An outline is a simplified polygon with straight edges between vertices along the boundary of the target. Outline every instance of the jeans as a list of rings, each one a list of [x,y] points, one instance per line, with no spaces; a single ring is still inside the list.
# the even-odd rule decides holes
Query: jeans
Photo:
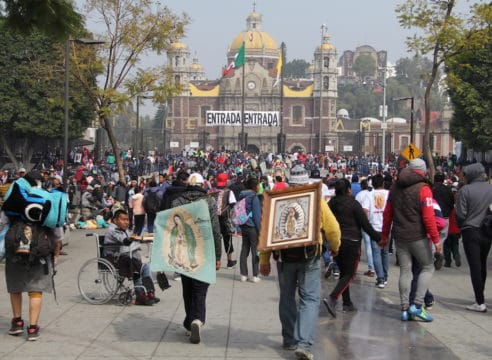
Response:
[[[376,281],[381,282],[386,281],[388,278],[389,256],[389,245],[386,245],[382,250],[376,241],[371,241],[372,253],[375,271],[377,276]]]
[[[399,288],[400,298],[402,309],[407,309],[410,304],[409,299],[412,277],[412,255],[422,267],[422,269],[418,278],[414,303],[421,306],[424,302],[424,296],[430,284],[434,270],[433,256],[429,239],[425,238],[420,240],[409,242],[401,242],[396,239],[395,241],[400,268]]]
[[[258,235],[256,228],[247,226],[241,226],[242,236],[242,244],[240,256],[240,272],[242,276],[247,276],[248,274],[247,259],[250,253],[252,257],[252,268],[253,276],[258,276],[259,270],[259,259],[257,255]]]
[[[313,344],[316,336],[317,323],[319,310],[321,285],[320,274],[320,258],[316,257],[305,262],[295,262],[291,263],[277,262],[277,266],[280,292],[279,309],[279,315],[282,327],[283,346],[295,345],[299,348],[309,350]],[[299,304],[296,303],[296,288],[299,296]]]
[[[156,217],[156,213],[147,213],[147,232],[149,233],[153,233],[154,223]]]
[[[369,235],[363,231],[362,232],[362,236],[366,253],[368,268],[370,271],[374,270],[374,266],[372,248],[372,241]]]
[[[470,228],[462,231],[464,249],[470,269],[470,274],[473,288],[475,295],[476,303],[480,305],[484,303],[484,293],[487,274],[487,259],[491,246],[492,240],[481,233],[480,229],[476,228]]]
[[[189,331],[191,330],[191,322],[196,319],[200,320],[203,323],[205,323],[206,315],[206,297],[209,285],[210,284],[182,275],[181,274],[182,292],[186,316],[183,322],[183,326]]]

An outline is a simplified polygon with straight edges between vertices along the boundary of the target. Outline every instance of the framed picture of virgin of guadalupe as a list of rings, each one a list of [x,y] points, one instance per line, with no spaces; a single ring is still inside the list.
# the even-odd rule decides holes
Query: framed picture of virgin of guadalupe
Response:
[[[289,187],[283,190],[277,191],[264,191],[263,196],[262,214],[258,250],[261,251],[276,250],[281,249],[305,246],[319,243],[320,230],[319,217],[321,193],[321,181],[313,184]]]
[[[165,271],[177,272],[198,280],[209,283],[216,283],[214,239],[208,206],[206,200],[201,200],[163,211],[157,213],[154,228],[154,238],[150,264],[151,270],[156,272]]]

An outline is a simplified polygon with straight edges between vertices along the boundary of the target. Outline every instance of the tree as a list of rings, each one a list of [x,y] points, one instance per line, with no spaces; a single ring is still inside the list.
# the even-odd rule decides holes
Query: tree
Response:
[[[461,17],[454,14],[456,0],[407,0],[402,4],[397,6],[396,10],[400,25],[406,28],[417,28],[420,35],[414,35],[407,38],[407,46],[418,55],[431,55],[432,66],[430,71],[427,75],[427,84],[425,89],[424,98],[425,115],[424,119],[425,123],[423,150],[424,155],[429,163],[431,178],[435,172],[430,145],[430,95],[432,87],[437,77],[440,66],[459,54],[484,42],[484,36],[480,30],[488,25],[478,16],[484,4],[471,5],[468,18]]]
[[[12,30],[25,35],[31,34],[35,32],[42,33],[47,36],[58,40],[67,38],[71,34],[82,27],[82,17],[74,8],[72,1],[62,0],[4,0],[0,2],[0,15],[4,16],[6,21],[6,26]]]
[[[138,95],[148,92],[153,92],[154,102],[161,103],[180,91],[180,86],[174,82],[171,72],[163,66],[151,67],[140,67],[142,58],[150,53],[160,53],[172,50],[172,43],[183,36],[185,26],[190,22],[186,14],[178,16],[166,7],[149,0],[88,0],[86,6],[87,16],[99,23],[106,29],[99,37],[107,41],[101,60],[104,65],[103,79],[100,88],[92,89],[86,85],[97,106],[97,113],[100,125],[106,132],[113,149],[121,182],[125,180],[123,166],[117,139],[114,133],[111,118],[113,111]]]
[[[447,63],[449,94],[454,107],[454,113],[451,122],[451,131],[456,140],[461,140],[466,147],[481,151],[492,150],[492,29],[487,29],[489,41],[485,46],[462,53]]]
[[[356,58],[353,64],[352,69],[359,77],[362,81],[368,77],[373,77],[376,72],[376,67],[377,67],[375,59],[369,55],[362,54]]]
[[[305,78],[306,76],[307,69],[308,69],[310,65],[307,61],[300,59],[295,59],[289,62],[288,62],[283,65],[283,72],[284,72],[283,76],[286,78]]]
[[[2,27],[3,22],[0,26],[3,31],[3,35],[0,39],[0,126],[3,130],[0,134],[0,140],[4,146],[11,161],[15,166],[19,166],[16,157],[17,149],[22,155],[22,161],[25,165],[29,164],[34,151],[39,147],[46,143],[46,139],[60,139],[63,135],[64,113],[64,98],[63,85],[64,81],[63,52],[61,47],[51,39],[39,33],[25,36],[11,32]],[[71,101],[69,131],[72,138],[79,137],[89,124],[93,117],[93,108],[84,90],[74,84],[70,91]],[[85,77],[84,72],[80,75]]]

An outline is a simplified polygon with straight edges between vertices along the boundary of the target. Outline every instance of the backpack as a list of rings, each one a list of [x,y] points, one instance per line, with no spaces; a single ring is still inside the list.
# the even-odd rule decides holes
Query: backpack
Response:
[[[252,215],[251,210],[248,214],[246,206],[246,201],[247,197],[246,197],[242,199],[237,203],[236,203],[233,209],[232,222],[237,226],[243,225],[247,223],[248,219],[252,217]]]
[[[143,206],[146,213],[156,213],[160,210],[161,202],[161,196],[159,196],[159,191],[154,191],[150,190],[146,192],[146,193],[143,200]]]
[[[55,246],[53,234],[49,232],[49,229],[38,224],[32,224],[21,221],[14,221],[10,226],[5,236],[5,250],[7,255],[21,255],[28,256],[29,261],[50,256],[54,253],[54,248]]]
[[[484,234],[486,237],[491,238],[492,236],[492,204],[490,204],[486,211],[486,214],[480,224],[480,229],[483,235]]]

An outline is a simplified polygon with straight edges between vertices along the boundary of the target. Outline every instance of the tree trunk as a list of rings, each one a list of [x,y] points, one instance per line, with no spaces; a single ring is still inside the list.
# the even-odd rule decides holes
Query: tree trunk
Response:
[[[125,175],[123,167],[123,163],[122,159],[120,155],[120,151],[117,140],[114,134],[110,119],[106,119],[106,115],[100,115],[100,121],[101,125],[105,130],[107,134],[113,150],[118,171],[119,179],[123,184],[126,184]]]
[[[12,151],[9,144],[6,139],[5,134],[6,133],[1,132],[0,135],[0,139],[3,144],[5,148],[5,150],[9,158],[13,165],[14,165],[15,169],[19,169],[20,167],[15,155]]]
[[[433,66],[431,75],[425,90],[424,101],[425,115],[424,119],[425,121],[424,126],[423,153],[428,163],[429,175],[432,180],[435,174],[434,163],[432,155],[432,150],[430,147],[430,93],[436,77],[438,66],[435,62]]]
[[[31,162],[32,157],[34,153],[34,150],[36,147],[34,143],[34,140],[30,138],[25,138],[24,140],[23,138],[22,153],[22,163],[25,168],[29,170],[31,170],[27,168],[31,167],[29,165]]]

